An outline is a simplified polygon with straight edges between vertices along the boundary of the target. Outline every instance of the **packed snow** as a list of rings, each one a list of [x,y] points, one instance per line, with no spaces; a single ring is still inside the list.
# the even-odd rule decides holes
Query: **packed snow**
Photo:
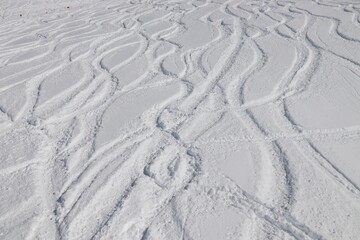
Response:
[[[360,0],[62,0],[0,0],[0,239],[80,240],[84,239],[145,240],[300,239],[360,240]]]

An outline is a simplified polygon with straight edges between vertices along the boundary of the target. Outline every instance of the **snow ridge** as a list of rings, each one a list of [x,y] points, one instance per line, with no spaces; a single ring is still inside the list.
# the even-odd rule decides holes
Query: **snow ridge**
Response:
[[[360,166],[357,162],[360,140],[360,2],[353,0],[252,0],[130,0],[26,1],[0,1],[0,152],[0,239],[293,239],[356,239],[360,234]]]

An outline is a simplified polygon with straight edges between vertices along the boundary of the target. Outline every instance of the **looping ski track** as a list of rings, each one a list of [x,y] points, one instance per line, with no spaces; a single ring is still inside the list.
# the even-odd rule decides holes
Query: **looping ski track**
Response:
[[[357,239],[360,235],[360,179],[333,158],[331,146],[344,146],[350,142],[360,147],[360,2],[355,0],[301,0],[248,0],[210,1],[142,0],[120,1],[113,0],[45,1],[1,1],[0,15],[0,116],[1,145],[0,162],[0,239],[300,239]],[[324,98],[335,91],[340,92],[336,97]],[[360,173],[359,164],[353,171]],[[324,112],[333,105],[332,112]]]

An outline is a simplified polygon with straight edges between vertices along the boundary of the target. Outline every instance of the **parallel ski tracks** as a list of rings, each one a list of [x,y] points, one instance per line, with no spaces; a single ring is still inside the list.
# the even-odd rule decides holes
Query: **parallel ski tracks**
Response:
[[[191,238],[173,203],[184,194],[197,194],[206,182],[202,145],[236,144],[251,143],[261,151],[260,166],[271,168],[269,176],[261,176],[257,181],[261,197],[246,192],[226,175],[219,174],[216,179],[231,190],[220,188],[213,192],[213,200],[226,202],[229,207],[248,215],[248,222],[255,225],[254,237],[285,235],[293,239],[326,239],[321,233],[292,216],[297,201],[298,177],[294,168],[297,164],[286,150],[290,146],[304,158],[304,164],[313,168],[339,187],[343,195],[349,198],[355,207],[359,209],[360,187],[320,152],[315,143],[324,139],[340,141],[360,138],[360,126],[315,130],[306,130],[293,119],[287,105],[287,99],[299,96],[310,89],[313,77],[325,55],[329,54],[343,63],[354,73],[359,73],[360,60],[337,52],[328,45],[319,46],[312,38],[310,32],[317,32],[314,26],[320,18],[330,23],[330,33],[343,42],[360,43],[360,39],[349,36],[340,31],[341,18],[317,15],[297,5],[296,1],[246,1],[186,1],[185,6],[175,1],[129,1],[122,3],[108,0],[101,4],[89,1],[88,9],[80,9],[56,18],[23,23],[31,30],[23,31],[24,26],[11,28],[5,24],[0,33],[0,74],[0,95],[18,86],[26,86],[26,103],[14,113],[0,104],[0,116],[7,124],[2,131],[4,136],[17,128],[28,129],[29,134],[35,134],[40,146],[44,147],[35,158],[0,170],[1,176],[30,171],[35,171],[37,181],[44,181],[36,185],[38,198],[33,198],[21,208],[39,208],[40,213],[27,237],[43,236],[45,228],[49,229],[46,236],[55,239],[149,239],[152,225],[165,209],[171,209],[184,238]],[[99,142],[98,137],[102,130],[104,117],[118,100],[149,90],[178,85],[181,93],[146,110],[132,122],[122,127],[121,134],[105,143]],[[276,36],[295,48],[296,58],[268,94],[253,100],[247,98],[248,86],[269,63],[272,56],[259,42],[265,36]],[[80,67],[83,73],[75,84],[47,99],[42,99],[44,83],[66,68],[75,64]],[[221,124],[227,114],[234,115],[246,131],[246,136],[219,138],[206,138],[205,134]],[[200,47],[189,48],[178,40],[192,28],[188,21],[198,22],[210,26],[213,36]],[[144,58],[148,65],[141,70],[140,76],[124,84],[116,72],[127,66],[131,66]],[[272,132],[253,111],[263,106],[271,106],[271,117],[282,132]],[[109,67],[105,61],[109,56],[138,45],[137,50],[129,57]],[[352,13],[350,23],[359,26],[359,6],[351,4],[342,7],[344,12]],[[253,57],[246,67],[240,68],[244,48],[252,49]],[[165,60],[180,61],[183,66],[177,73],[166,69]],[[299,14],[306,20],[298,29],[291,28],[290,23]],[[144,29],[165,23],[171,24],[149,35]],[[262,18],[272,19],[273,25],[264,27],[256,22]],[[132,201],[144,197],[144,206],[135,206],[132,213]],[[221,53],[214,63],[209,58],[214,51],[220,49]],[[140,18],[161,12],[165,12],[145,22]],[[212,14],[223,14],[219,21],[211,21]],[[326,5],[318,0],[319,6],[338,9],[337,5]],[[15,55],[24,52],[24,59],[16,60]],[[152,192],[152,196],[141,196],[141,191]],[[34,47],[41,46],[47,50],[37,52]],[[269,183],[270,189],[261,188],[264,182]],[[5,221],[9,214],[1,218],[0,222]],[[218,105],[211,106],[209,98]],[[249,28],[257,33],[250,35]],[[202,10],[211,7],[209,13]],[[21,72],[14,70],[22,66]]]

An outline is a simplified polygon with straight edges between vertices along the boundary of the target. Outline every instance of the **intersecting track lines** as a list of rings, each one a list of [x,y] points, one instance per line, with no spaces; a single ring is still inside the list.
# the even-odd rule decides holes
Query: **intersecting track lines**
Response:
[[[129,0],[35,1],[24,4],[14,0],[0,6],[0,145],[4,145],[0,152],[0,203],[0,239],[207,239],[206,234],[216,225],[215,239],[355,239],[360,233],[356,224],[360,218],[360,185],[351,168],[359,167],[353,161],[357,158],[355,150],[343,151],[350,142],[360,143],[359,85],[360,67],[360,3],[351,0],[333,1],[227,0]],[[327,151],[329,142],[335,142],[340,147]],[[318,112],[329,117],[314,117]],[[246,172],[247,180],[238,176]],[[222,220],[233,225],[222,225]],[[229,161],[233,166],[225,168]]]

